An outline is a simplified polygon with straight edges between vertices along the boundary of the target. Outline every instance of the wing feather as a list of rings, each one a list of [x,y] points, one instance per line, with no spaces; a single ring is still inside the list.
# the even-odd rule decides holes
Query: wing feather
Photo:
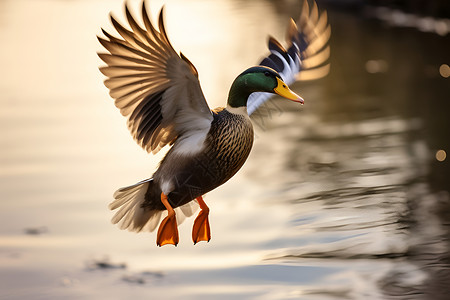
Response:
[[[108,78],[103,82],[110,91],[110,96],[115,99],[115,104],[123,115],[127,117],[127,124],[130,131],[137,143],[149,152],[155,153],[168,144],[172,144],[175,140],[184,138],[197,133],[208,131],[213,117],[204,97],[198,79],[197,71],[190,61],[181,54],[177,54],[170,42],[164,26],[164,7],[160,12],[158,20],[158,29],[152,24],[143,0],[141,12],[144,28],[140,25],[130,11],[129,7],[125,3],[125,14],[129,29],[124,26],[114,16],[110,15],[111,24],[121,37],[117,37],[102,29],[104,37],[98,37],[99,41],[109,53],[99,53],[99,58],[107,64],[98,69]]]
[[[329,65],[328,61],[330,53],[330,49],[327,45],[331,34],[331,30],[326,11],[319,13],[316,2],[314,2],[311,9],[307,0],[304,0],[301,14],[297,21],[291,20],[287,30],[287,50],[282,44],[272,37],[269,37],[268,46],[270,54],[260,62],[260,65],[267,66],[279,72],[284,81],[288,84],[291,84],[297,80],[308,80],[317,79],[325,76],[329,70]],[[249,115],[253,113],[273,96],[273,94],[267,93],[254,93],[250,95],[247,104],[247,110]]]

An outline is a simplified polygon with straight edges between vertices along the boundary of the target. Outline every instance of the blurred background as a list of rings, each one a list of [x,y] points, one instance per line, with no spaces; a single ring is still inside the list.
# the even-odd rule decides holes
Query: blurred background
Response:
[[[102,27],[110,31],[109,11],[124,21],[122,0],[67,1],[47,0],[0,0],[0,299],[143,299],[356,299],[449,299],[450,291],[450,169],[447,154],[450,150],[449,46],[450,14],[449,1],[329,0],[318,1],[320,10],[327,9],[331,28],[331,70],[328,76],[316,81],[295,83],[292,88],[306,99],[304,107],[276,100],[271,114],[256,121],[256,141],[249,160],[234,178],[204,198],[210,207],[212,241],[192,245],[190,234],[193,218],[187,219],[180,227],[180,244],[176,247],[156,247],[156,233],[135,234],[123,231],[110,224],[111,213],[107,207],[115,190],[150,177],[163,154],[149,156],[132,139],[126,128],[126,121],[114,106],[98,68],[102,63],[95,53],[102,50],[96,38]],[[153,0],[148,3],[154,19],[162,5],[166,4],[166,26],[174,47],[188,57],[198,69],[203,89],[211,107],[224,105],[230,84],[238,74],[267,55],[267,35],[283,40],[289,19],[299,16],[302,5],[300,0],[269,1],[265,0]],[[140,1],[129,1],[137,14]]]

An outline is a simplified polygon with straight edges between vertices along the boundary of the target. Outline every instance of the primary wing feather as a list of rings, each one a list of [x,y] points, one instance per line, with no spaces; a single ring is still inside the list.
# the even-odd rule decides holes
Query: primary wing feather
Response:
[[[125,5],[126,19],[131,30],[127,29],[111,16],[112,24],[121,38],[116,37],[104,30],[102,31],[106,38],[98,37],[99,41],[109,53],[99,53],[99,57],[107,64],[99,69],[107,78],[104,83],[110,90],[111,97],[115,99],[115,104],[120,110],[121,114],[127,117],[128,127],[134,139],[147,151],[155,153],[168,144],[172,144],[176,139],[192,135],[199,131],[204,131],[208,129],[213,118],[201,89],[196,69],[188,59],[182,55],[178,55],[170,43],[165,30],[162,9],[159,15],[158,24],[158,30],[152,25],[143,1],[142,6],[142,20],[145,28],[140,26],[130,12],[129,7]]]
[[[307,1],[305,0],[303,5],[302,12],[297,22],[291,21],[287,33],[287,39],[288,45],[287,50],[273,37],[269,37],[268,47],[271,53],[260,62],[260,65],[267,66],[279,72],[284,82],[289,85],[298,80],[311,80],[320,78],[326,75],[329,70],[329,63],[327,63],[330,53],[330,49],[327,45],[330,35],[331,30],[327,20],[326,10],[319,15],[318,9],[315,1],[311,11]],[[258,92],[250,95],[247,104],[247,110],[249,115],[253,113],[274,95],[274,94]]]

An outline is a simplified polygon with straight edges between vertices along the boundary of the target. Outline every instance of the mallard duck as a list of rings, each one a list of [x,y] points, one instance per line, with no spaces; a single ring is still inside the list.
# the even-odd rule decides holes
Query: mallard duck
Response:
[[[292,19],[288,31],[288,46],[287,51],[275,38],[269,37],[269,48],[271,52],[261,63],[242,72],[233,82],[228,95],[227,106],[210,110],[201,89],[196,68],[182,53],[178,54],[171,45],[164,26],[163,7],[159,15],[158,29],[151,23],[144,0],[142,6],[142,20],[145,27],[141,27],[130,12],[129,7],[125,3],[125,15],[131,29],[127,29],[111,16],[111,22],[121,37],[116,37],[102,29],[104,37],[97,37],[108,53],[98,53],[99,57],[107,64],[99,69],[107,78],[104,82],[122,115],[127,117],[127,125],[137,143],[147,151],[155,153],[166,146],[170,148],[152,177],[130,186],[119,189],[114,194],[114,201],[108,206],[112,210],[118,209],[112,219],[113,224],[120,223],[120,228],[132,231],[154,231],[158,225],[163,212],[168,211],[167,216],[162,220],[157,233],[157,245],[179,244],[177,215],[192,215],[192,203],[197,202],[201,209],[193,224],[192,237],[194,244],[200,241],[209,241],[211,237],[208,215],[210,210],[203,199],[203,195],[225,183],[242,167],[252,148],[254,133],[249,115],[253,112],[274,94],[302,104],[304,100],[287,86],[296,80],[298,73],[307,74],[307,69],[312,72],[326,73],[329,49],[326,45],[330,33],[326,12],[319,15],[315,2],[311,12],[305,0],[302,14],[298,22],[300,30]]]

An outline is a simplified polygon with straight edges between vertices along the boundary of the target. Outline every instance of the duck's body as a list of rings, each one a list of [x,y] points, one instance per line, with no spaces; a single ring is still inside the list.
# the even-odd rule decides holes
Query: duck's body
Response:
[[[153,175],[153,183],[149,187],[145,195],[145,200],[142,205],[148,209],[162,210],[166,209],[159,199],[162,192],[166,194],[170,205],[174,208],[181,206],[205,194],[226,182],[241,168],[250,153],[253,143],[253,127],[249,117],[242,111],[238,110],[231,112],[225,108],[218,108],[213,111],[213,120],[209,131],[206,136],[203,146],[195,152],[184,153],[178,149],[186,147],[175,142],[162,161],[158,169]]]
[[[210,233],[208,216],[209,210],[201,196],[228,181],[242,166],[248,157],[253,144],[253,128],[247,108],[252,112],[268,99],[270,95],[275,93],[285,98],[302,103],[303,99],[291,91],[283,80],[293,82],[297,73],[306,65],[313,69],[321,64],[328,55],[328,48],[323,49],[329,36],[325,13],[319,16],[315,5],[310,15],[308,5],[305,0],[302,17],[298,20],[307,32],[298,31],[296,24],[292,20],[288,33],[289,47],[287,51],[272,37],[269,41],[270,55],[263,60],[259,66],[249,68],[238,76],[231,86],[226,107],[210,110],[202,93],[196,69],[188,59],[174,50],[165,32],[162,11],[159,18],[159,31],[154,27],[149,18],[143,2],[142,9],[143,28],[137,23],[126,5],[125,10],[131,32],[111,17],[111,22],[122,38],[117,38],[103,30],[107,39],[99,37],[99,41],[110,53],[98,55],[108,65],[99,69],[108,77],[105,83],[122,114],[128,118],[128,126],[134,138],[145,150],[155,153],[167,145],[171,146],[153,176],[134,185],[120,189],[114,195],[115,200],[110,204],[110,210],[118,209],[111,222],[120,224],[120,228],[138,232],[144,230],[153,231],[158,225],[163,211],[169,211],[159,226],[157,240],[158,246],[178,243],[177,216],[185,215],[190,216],[193,212],[191,205],[195,199],[202,209],[194,223],[192,234],[193,242],[209,241]],[[308,49],[309,43],[315,46]],[[174,209],[179,209],[177,215]]]

